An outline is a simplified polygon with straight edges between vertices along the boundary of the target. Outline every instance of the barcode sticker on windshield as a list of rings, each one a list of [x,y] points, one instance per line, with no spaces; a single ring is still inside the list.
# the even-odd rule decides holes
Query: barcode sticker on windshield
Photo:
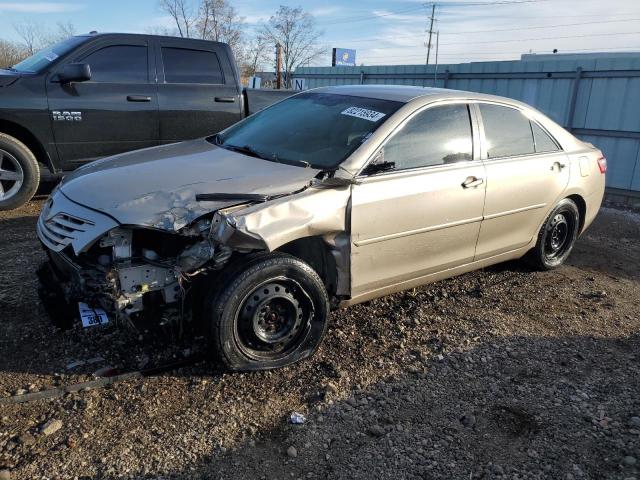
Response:
[[[355,117],[373,122],[376,122],[385,116],[385,114],[380,112],[359,107],[352,106],[348,108],[341,112],[341,114]]]

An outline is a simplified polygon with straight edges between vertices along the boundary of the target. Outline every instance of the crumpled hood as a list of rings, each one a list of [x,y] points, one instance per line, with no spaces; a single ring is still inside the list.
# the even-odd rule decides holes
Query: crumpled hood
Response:
[[[196,194],[213,193],[263,194],[270,195],[291,193],[308,185],[319,170],[277,163],[247,156],[218,147],[202,139],[140,150],[102,159],[81,167],[64,179],[59,190],[71,200],[84,206],[106,213],[122,224],[147,226],[172,231],[178,230],[204,214],[242,202],[234,200],[212,201],[195,201]]]
[[[20,77],[20,73],[9,70],[4,69],[0,69],[0,87],[5,87],[10,85],[15,82]]]

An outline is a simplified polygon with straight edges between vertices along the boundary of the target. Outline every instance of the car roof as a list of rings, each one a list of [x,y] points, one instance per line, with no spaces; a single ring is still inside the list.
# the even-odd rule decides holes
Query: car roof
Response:
[[[530,107],[512,99],[474,92],[441,88],[398,85],[342,85],[338,86],[321,87],[314,89],[315,92],[331,93],[335,94],[357,96],[408,103],[419,98],[431,100],[462,99],[497,101],[513,105]]]

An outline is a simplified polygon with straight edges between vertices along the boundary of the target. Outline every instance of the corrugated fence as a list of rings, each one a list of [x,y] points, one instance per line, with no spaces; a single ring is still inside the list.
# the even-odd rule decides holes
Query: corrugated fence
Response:
[[[389,84],[433,86],[494,94],[521,100],[537,108],[581,138],[598,146],[606,154],[609,164],[607,183],[609,192],[630,195],[634,197],[640,196],[640,55],[636,57],[538,61],[533,60],[439,65],[437,71],[434,65],[379,66],[357,67],[301,67],[296,70],[293,78],[305,78],[306,88],[334,85],[361,84]]]

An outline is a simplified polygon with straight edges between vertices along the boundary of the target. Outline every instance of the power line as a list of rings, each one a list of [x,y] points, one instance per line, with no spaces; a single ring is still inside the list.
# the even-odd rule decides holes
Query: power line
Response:
[[[492,33],[510,31],[514,31],[540,29],[553,28],[572,26],[580,26],[596,24],[617,23],[625,22],[640,21],[640,18],[630,18],[632,19],[609,20],[585,22],[539,26],[525,27],[505,29],[500,29],[476,31],[465,31],[447,32],[446,35],[461,35],[483,33]],[[350,43],[371,42],[370,41],[380,40],[380,37],[374,37],[347,41]],[[394,39],[399,38],[415,38],[423,35],[425,33],[413,33],[415,34],[403,35],[398,35],[393,37]],[[443,22],[439,18],[437,22]]]
[[[531,41],[550,40],[561,39],[584,38],[625,35],[631,35],[640,34],[640,30],[633,32],[598,33],[590,34],[570,35],[564,36],[542,37],[518,39],[502,40],[476,41],[442,43],[441,46],[465,45],[474,44],[472,45],[483,44],[512,43]],[[374,47],[374,50],[384,50],[408,48],[414,48],[418,45],[395,45],[393,46]]]
[[[372,21],[377,19],[400,14],[413,12],[422,9],[422,4],[421,6],[383,13],[370,15],[350,17],[345,17],[338,20],[329,20],[321,22],[316,22],[319,24],[329,24],[333,25],[337,24],[366,21]],[[552,0],[496,0],[494,1],[464,2],[447,2],[440,5],[446,6],[455,6],[459,7],[476,6],[497,6],[518,5],[532,3],[547,2]]]
[[[439,53],[439,56],[448,56],[465,57],[469,55],[480,55],[484,56],[503,55],[544,54],[547,53],[533,52],[524,52],[520,51],[518,52],[496,52],[492,53],[482,52],[445,53]],[[620,51],[622,54],[624,50],[640,50],[640,45],[636,46],[603,48],[594,49],[592,48],[574,49],[558,52],[561,54],[565,54],[596,51],[597,52],[605,51],[614,53]],[[384,58],[389,58],[389,55],[368,55],[362,52],[362,56],[369,59]],[[424,55],[416,54],[409,55],[403,55],[402,58],[422,58]],[[552,54],[550,51],[548,54]]]
[[[474,41],[473,44],[484,44],[505,43],[509,43],[527,41],[552,40],[558,39],[581,38],[595,37],[608,36],[627,35],[640,34],[637,30],[636,32],[620,32],[610,33],[590,34],[574,35],[564,36],[542,37],[521,39],[503,40],[479,41]],[[443,46],[456,45],[466,45],[470,42],[452,42],[450,43],[442,44]]]

